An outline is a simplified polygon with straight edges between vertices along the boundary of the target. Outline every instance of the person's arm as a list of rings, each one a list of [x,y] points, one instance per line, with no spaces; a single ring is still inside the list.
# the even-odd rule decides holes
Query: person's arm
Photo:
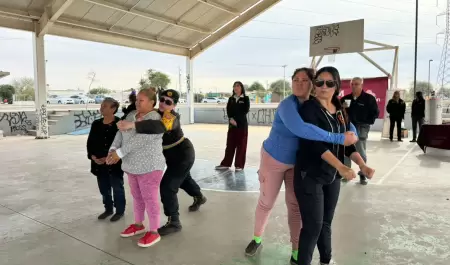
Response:
[[[419,105],[420,109],[419,109],[421,114],[425,115],[425,101],[421,101],[421,103]]]
[[[111,145],[109,149],[110,153],[112,151],[118,150],[122,145],[123,137],[122,138],[122,133],[121,131],[117,131],[117,132],[114,139],[112,144]]]
[[[390,115],[391,109],[391,100],[389,100],[387,106],[386,105],[386,110]]]
[[[244,96],[244,106],[245,104],[244,114],[247,115],[249,113],[250,109],[250,101],[248,96]]]
[[[405,117],[406,109],[406,104],[403,100],[402,109],[402,114],[403,120],[405,118],[404,115]]]
[[[146,120],[140,121],[135,123],[135,128],[137,133],[140,134],[159,134],[164,133],[167,131],[172,130],[180,126],[180,123],[179,118],[175,113],[169,112],[165,112],[162,117],[161,120]]]
[[[280,103],[277,110],[284,125],[295,135],[301,138],[314,141],[319,141],[332,143],[337,144],[344,144],[345,137],[344,134],[331,133],[320,128],[310,123],[306,123],[301,117],[309,114],[304,111],[302,115],[299,115],[296,103],[292,100],[288,98]]]
[[[373,96],[371,96],[371,101],[372,117],[372,124],[375,123],[376,119],[378,119],[380,111],[375,97]]]
[[[91,128],[88,136],[87,143],[87,155],[88,159],[92,160],[93,147],[95,131],[96,126],[97,122],[94,121],[91,126]]]
[[[232,97],[229,97],[226,108],[226,112],[229,120],[233,118],[234,120],[234,116],[231,111],[231,105]]]
[[[146,134],[136,134],[128,140],[126,145],[121,145],[120,148],[119,148],[115,150],[118,157],[122,158],[126,156],[129,153],[134,150],[140,149],[147,142],[152,139],[148,138],[153,136],[152,135]],[[156,111],[155,111],[150,114],[148,119],[153,120],[160,121],[161,117]]]
[[[356,136],[358,136],[357,130],[355,126],[354,127],[353,123],[350,122],[349,124],[349,128],[351,132],[355,133]]]

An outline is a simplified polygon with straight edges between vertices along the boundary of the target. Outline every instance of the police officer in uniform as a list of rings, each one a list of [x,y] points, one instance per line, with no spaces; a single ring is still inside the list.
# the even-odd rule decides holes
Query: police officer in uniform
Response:
[[[163,118],[159,121],[147,120],[134,123],[123,121],[119,122],[118,126],[120,130],[125,130],[135,128],[137,133],[150,134],[155,134],[164,133],[163,140],[163,153],[166,159],[167,168],[164,174],[160,187],[160,193],[165,215],[168,217],[168,222],[157,231],[162,236],[177,232],[182,229],[181,223],[179,217],[179,207],[177,195],[179,188],[183,189],[187,193],[194,198],[193,204],[189,207],[189,211],[193,212],[198,210],[202,204],[206,203],[207,198],[203,195],[199,186],[191,176],[190,171],[195,161],[195,151],[193,145],[189,139],[185,138],[180,123],[180,115],[174,111],[174,109],[179,100],[179,94],[176,90],[169,89],[162,92],[159,99],[159,112]]]

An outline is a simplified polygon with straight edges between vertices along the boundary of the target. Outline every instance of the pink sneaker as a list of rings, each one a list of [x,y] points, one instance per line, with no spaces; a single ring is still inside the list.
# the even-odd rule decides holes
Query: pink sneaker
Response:
[[[121,237],[125,238],[130,237],[141,234],[145,233],[145,227],[143,226],[137,226],[134,224],[132,224],[121,233]]]
[[[161,238],[159,234],[151,233],[152,232],[148,232],[144,235],[145,236],[141,238],[138,243],[138,246],[143,247],[148,247],[152,246],[160,241]]]

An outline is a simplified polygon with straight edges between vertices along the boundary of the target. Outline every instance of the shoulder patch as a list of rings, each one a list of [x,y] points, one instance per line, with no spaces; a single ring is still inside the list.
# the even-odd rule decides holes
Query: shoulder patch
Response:
[[[174,121],[175,121],[176,117],[176,116],[171,113],[172,112],[167,111],[165,112],[164,112],[162,116],[161,121],[164,125],[167,131],[168,130],[172,130]]]

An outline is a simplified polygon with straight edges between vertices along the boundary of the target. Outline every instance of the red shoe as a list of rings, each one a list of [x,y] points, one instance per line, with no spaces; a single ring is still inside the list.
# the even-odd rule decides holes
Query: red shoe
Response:
[[[121,233],[121,237],[125,238],[130,237],[141,234],[145,233],[145,227],[143,226],[138,226],[134,224],[132,224]]]
[[[144,235],[145,236],[141,238],[138,243],[138,246],[143,247],[148,247],[152,246],[160,241],[161,238],[159,234],[151,233],[152,232],[148,232]]]

